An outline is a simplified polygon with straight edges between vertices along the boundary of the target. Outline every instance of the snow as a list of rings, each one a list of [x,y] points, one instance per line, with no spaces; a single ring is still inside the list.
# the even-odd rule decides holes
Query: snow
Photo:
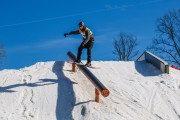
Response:
[[[170,68],[170,74],[165,74],[150,64],[145,62],[126,62],[104,61],[93,61],[93,66],[97,66],[101,69],[88,69],[110,90],[110,95],[107,97],[100,96],[100,103],[95,103],[95,89],[91,82],[84,76],[82,72],[77,69],[77,72],[72,72],[71,64],[61,61],[51,61],[47,62],[39,62],[34,65],[17,70],[4,70],[0,71],[0,120],[74,120],[140,120],[180,120],[180,71]]]

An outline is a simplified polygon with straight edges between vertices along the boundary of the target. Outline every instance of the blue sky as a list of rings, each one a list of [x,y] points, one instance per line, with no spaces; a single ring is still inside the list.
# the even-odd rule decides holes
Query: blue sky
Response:
[[[93,0],[89,1],[79,0],[78,1],[70,0],[63,1],[59,0],[29,0],[31,1],[23,0],[0,0],[0,44],[3,44],[6,51],[6,56],[3,60],[3,64],[0,69],[17,69],[34,64],[37,62],[56,61],[68,60],[67,53],[69,50],[77,54],[77,49],[82,40],[81,35],[69,36],[65,38],[62,34],[78,29],[78,22],[84,21],[87,27],[91,29],[95,37],[95,43],[92,51],[93,55],[93,60],[112,60],[116,58],[112,53],[113,49],[113,42],[114,38],[118,38],[118,34],[121,32],[125,32],[132,35],[137,36],[139,45],[138,48],[141,54],[152,41],[152,39],[155,35],[156,23],[157,19],[170,11],[179,9],[180,1],[178,0],[108,0]],[[86,50],[83,51],[82,59],[86,60]]]

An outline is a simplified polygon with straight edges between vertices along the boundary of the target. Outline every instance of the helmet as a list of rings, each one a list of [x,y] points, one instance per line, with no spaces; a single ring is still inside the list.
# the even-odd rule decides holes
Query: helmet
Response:
[[[81,26],[85,26],[84,22],[79,22],[79,24],[77,25]]]

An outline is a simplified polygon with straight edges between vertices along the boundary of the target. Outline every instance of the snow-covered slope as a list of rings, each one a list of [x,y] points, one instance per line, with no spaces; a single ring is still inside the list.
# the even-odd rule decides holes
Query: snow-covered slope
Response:
[[[172,69],[170,69],[170,74],[164,74],[150,64],[143,62],[117,62],[111,61],[107,62],[99,61],[93,61],[93,65],[101,68],[99,69],[90,69],[95,75],[110,91],[110,95],[105,98],[101,96],[100,99],[100,103],[94,102],[95,94],[95,88],[87,78],[78,70],[74,74],[71,70],[71,65],[68,63],[51,61],[53,62],[39,62],[32,66],[23,68],[19,70],[4,70],[0,71],[0,120],[73,120],[71,119],[80,120],[152,120],[180,120],[180,71]]]

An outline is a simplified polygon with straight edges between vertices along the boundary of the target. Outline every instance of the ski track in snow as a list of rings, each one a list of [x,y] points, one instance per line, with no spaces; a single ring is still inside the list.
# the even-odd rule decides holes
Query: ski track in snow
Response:
[[[95,103],[95,89],[91,82],[86,78],[82,72],[77,69],[77,72],[72,72],[71,64],[63,62],[56,62],[53,61],[49,62],[39,62],[34,65],[17,70],[4,70],[0,71],[0,106],[0,120],[60,120],[64,119],[69,120],[110,120],[108,119],[118,120],[180,120],[180,71],[170,68],[170,75],[162,73],[149,63],[141,62],[114,62],[93,61],[93,66],[100,66],[100,69],[94,69],[88,68],[110,91],[110,95],[105,98],[100,95],[100,103]]]
[[[28,120],[29,120],[34,117],[33,113],[29,110],[29,106],[33,106],[31,105],[34,104],[33,97],[34,96],[33,93],[33,89],[31,89],[27,88],[23,90],[22,94],[22,98],[19,99],[22,99],[20,103],[22,107],[22,115]],[[25,84],[30,84],[31,82],[32,76],[30,75],[24,75],[22,78],[22,82]]]

